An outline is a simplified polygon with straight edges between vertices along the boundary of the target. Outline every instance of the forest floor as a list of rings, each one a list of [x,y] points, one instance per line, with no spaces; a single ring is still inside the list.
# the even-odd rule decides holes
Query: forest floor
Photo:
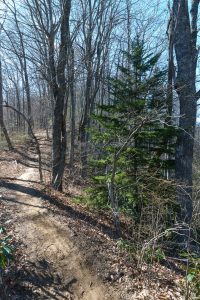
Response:
[[[160,300],[169,299],[184,299],[181,284],[182,276],[166,267],[156,264],[149,266],[144,263],[138,267],[135,262],[125,250],[120,250],[113,234],[112,222],[104,213],[88,211],[84,206],[75,204],[71,199],[73,193],[79,193],[80,187],[70,187],[66,194],[55,193],[51,190],[48,184],[50,174],[48,164],[50,143],[41,135],[40,140],[45,170],[44,173],[46,184],[40,185],[37,164],[37,158],[34,151],[34,146],[29,143],[17,147],[18,152],[0,151],[0,224],[6,227],[9,233],[13,235],[13,242],[16,247],[15,260],[6,271],[4,280],[7,296],[3,298],[0,290],[0,300],[46,299],[91,300],[107,300],[156,299]]]

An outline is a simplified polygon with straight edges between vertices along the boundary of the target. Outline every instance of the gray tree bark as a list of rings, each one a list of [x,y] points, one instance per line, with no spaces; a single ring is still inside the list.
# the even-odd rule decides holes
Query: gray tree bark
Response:
[[[3,86],[2,69],[2,63],[0,58],[0,124],[2,132],[7,142],[7,143],[9,150],[13,150],[13,146],[8,134],[7,130],[4,123],[3,108]]]
[[[59,17],[54,11],[58,12],[58,8],[53,1],[45,0],[26,0],[27,5],[31,15],[35,35],[39,41],[38,45],[41,57],[39,61],[41,70],[41,74],[46,81],[48,82],[50,94],[52,94],[53,125],[52,136],[52,186],[56,189],[61,191],[65,164],[66,148],[67,135],[66,134],[66,122],[68,94],[66,69],[67,65],[68,52],[70,37],[69,19],[71,8],[71,0],[67,0],[59,1]],[[44,61],[46,65],[44,69]]]
[[[52,76],[53,83],[53,91],[55,103],[54,113],[53,130],[53,137],[52,160],[52,183],[55,189],[62,191],[62,181],[64,172],[66,149],[66,138],[67,140],[66,131],[66,112],[67,104],[64,102],[67,101],[67,91],[65,69],[66,69],[67,61],[68,48],[70,28],[69,27],[69,19],[71,7],[71,0],[65,0],[63,4],[63,8],[61,22],[61,27],[60,31],[61,39],[60,45],[59,52],[58,64],[56,70],[56,77]],[[54,74],[55,70],[55,65],[52,64],[52,75]]]
[[[193,150],[194,144],[194,137],[196,121],[197,104],[196,101],[196,79],[197,57],[198,55],[196,47],[197,39],[197,20],[199,0],[193,0],[191,10],[189,15],[188,0],[173,0],[172,17],[174,36],[174,44],[177,66],[177,72],[175,80],[175,86],[180,102],[180,115],[179,122],[180,134],[178,135],[176,149],[176,167],[175,172],[177,184],[177,201],[180,206],[180,211],[178,215],[178,222],[189,224],[191,222],[193,210],[192,201],[192,186],[193,182],[192,177]],[[191,22],[190,19],[190,14],[191,16]]]
[[[72,174],[74,169],[74,165],[75,139],[75,115],[76,105],[75,86],[75,81],[74,62],[74,51],[73,47],[71,47],[70,52],[71,56],[70,54],[69,73],[70,71],[69,80],[70,93],[71,109],[71,129],[70,154],[69,163],[70,173]]]

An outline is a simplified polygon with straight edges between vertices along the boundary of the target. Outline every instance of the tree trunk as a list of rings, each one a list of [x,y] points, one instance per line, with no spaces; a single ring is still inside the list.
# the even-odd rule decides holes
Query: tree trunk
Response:
[[[3,135],[4,135],[7,142],[7,143],[9,150],[13,150],[13,147],[10,139],[6,128],[4,123],[3,110],[3,86],[2,69],[2,64],[0,59],[0,124]]]
[[[60,43],[58,62],[57,68],[55,68],[54,53],[54,39],[51,40],[50,48],[51,70],[51,75],[53,84],[52,88],[54,96],[55,106],[54,110],[53,131],[53,137],[52,160],[52,184],[55,189],[62,191],[62,182],[64,171],[66,151],[66,142],[67,138],[66,129],[67,102],[68,98],[67,91],[66,73],[67,58],[69,46],[70,36],[69,19],[71,7],[71,0],[65,0],[63,3],[63,8],[61,24],[60,35],[61,42]]]
[[[75,79],[74,74],[74,51],[72,47],[71,52],[71,58],[70,71],[69,69],[70,75],[70,91],[71,109],[71,136],[70,155],[70,159],[69,163],[70,169],[70,173],[73,173],[74,166],[74,162],[75,140],[75,113],[76,103],[74,87],[74,83]]]
[[[173,7],[173,22],[175,19],[174,26],[174,46],[177,64],[177,75],[175,81],[175,86],[180,102],[180,115],[179,122],[180,134],[178,135],[176,149],[176,165],[175,172],[177,184],[177,201],[180,206],[180,211],[178,215],[178,221],[183,224],[190,224],[192,217],[193,210],[192,201],[192,175],[193,153],[197,106],[196,99],[196,78],[197,56],[196,44],[197,38],[197,19],[199,0],[193,0],[191,12],[191,24],[188,8],[188,1],[184,0],[174,0]]]
[[[63,167],[65,163],[66,141],[66,133],[65,122],[63,112],[64,103],[65,99],[65,95],[64,91],[58,91],[58,93],[56,99],[56,104],[54,110],[53,134],[52,139],[53,137],[52,152],[52,179],[53,187],[58,190],[62,192],[62,179],[64,170]]]
[[[93,99],[91,98],[92,88],[92,68],[91,63],[90,61],[89,66],[87,72],[86,88],[85,95],[85,105],[84,109],[80,126],[80,131],[81,151],[81,174],[82,178],[86,178],[87,176],[87,172],[88,154],[88,146],[89,136],[88,131],[90,123],[90,116],[92,101],[94,101],[94,96]]]

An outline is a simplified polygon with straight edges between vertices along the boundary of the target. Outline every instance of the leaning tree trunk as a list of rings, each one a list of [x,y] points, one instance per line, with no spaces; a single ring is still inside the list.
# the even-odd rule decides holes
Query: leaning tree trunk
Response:
[[[42,158],[40,148],[39,142],[36,136],[33,131],[32,126],[29,119],[21,112],[14,107],[6,103],[3,107],[10,109],[15,112],[15,113],[21,115],[19,116],[23,117],[28,126],[30,131],[30,135],[33,139],[35,143],[37,153],[38,157],[38,168],[40,177],[40,181],[41,183],[43,182],[42,165]]]
[[[191,19],[191,23],[188,8],[188,1],[184,0],[174,0],[173,5],[173,11],[172,20],[174,23],[174,46],[177,64],[177,73],[175,81],[175,87],[179,98],[180,106],[180,115],[179,122],[180,134],[178,135],[176,149],[176,167],[175,171],[177,183],[177,201],[180,206],[180,211],[178,217],[178,221],[183,224],[190,224],[192,217],[193,210],[192,201],[192,172],[194,139],[196,119],[196,112],[197,108],[196,99],[196,78],[197,56],[196,44],[197,38],[197,20],[199,0],[192,0]]]
[[[10,139],[6,128],[4,123],[3,108],[3,86],[2,69],[2,64],[0,59],[0,124],[2,132],[7,142],[7,143],[9,150],[13,150],[13,148],[12,143]]]

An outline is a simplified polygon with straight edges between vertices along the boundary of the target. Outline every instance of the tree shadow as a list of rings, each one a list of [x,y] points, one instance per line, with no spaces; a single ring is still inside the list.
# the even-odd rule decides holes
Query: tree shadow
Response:
[[[35,164],[31,164],[31,161],[29,162],[19,159],[18,158],[17,163],[18,163],[24,166],[29,168],[38,169],[38,164],[37,164],[33,162]],[[46,164],[43,160],[42,165],[43,166],[42,169],[44,171],[48,171],[50,170],[50,166],[47,162]]]
[[[119,237],[116,234],[115,229],[110,226],[104,224],[100,222],[85,212],[81,212],[76,210],[72,207],[68,205],[63,203],[59,198],[51,197],[42,192],[37,189],[30,187],[26,187],[22,185],[21,184],[8,182],[4,180],[0,182],[0,187],[2,187],[11,190],[17,191],[31,196],[34,197],[40,198],[42,202],[42,200],[47,201],[61,210],[64,211],[66,216],[71,219],[76,220],[78,219],[82,221],[95,228],[97,228],[106,235],[110,237],[111,239],[115,239]]]
[[[15,149],[14,152],[20,155],[22,159],[16,159],[17,162],[27,167],[38,168],[38,158],[37,158],[30,156],[27,154],[23,152],[18,149]],[[46,167],[46,168],[50,168],[51,164],[49,163],[48,159],[46,159],[42,158],[42,165]],[[29,150],[29,152],[31,152],[36,155],[36,153],[32,151]],[[47,171],[49,170],[45,169],[43,170],[47,170]]]
[[[169,260],[170,259],[161,259],[160,262],[161,265],[169,269],[170,270],[171,270],[177,274],[181,274],[180,275],[185,277],[186,275],[186,271],[181,268],[181,266],[180,266],[174,262]]]
[[[15,181],[18,180],[16,181],[26,182],[33,183],[37,184],[41,182],[37,181],[29,180],[20,179],[13,177],[0,177],[0,181],[3,181],[7,180],[11,181]]]
[[[25,267],[24,267],[17,271],[12,275],[12,279],[15,284],[12,289],[15,294],[16,295],[21,298],[16,298],[21,300],[30,299],[52,299],[54,300],[63,299],[69,300],[69,297],[65,294],[70,294],[70,288],[73,284],[77,282],[77,278],[69,279],[68,284],[63,284],[62,280],[59,275],[60,274],[55,274],[54,270],[49,262],[43,258],[44,259],[38,260],[35,262],[27,261]]]
[[[11,197],[3,195],[2,200],[5,201],[14,203],[27,206],[38,208],[45,209],[47,208],[44,206],[34,205],[20,201],[19,201],[15,199],[13,199],[15,198],[11,196]]]
[[[4,157],[0,157],[0,161],[5,162],[14,162],[15,160],[16,159]]]
[[[24,166],[29,168],[38,169],[38,166],[36,164],[32,164],[27,162],[20,159],[18,159],[17,162]]]
[[[32,158],[26,155],[27,154],[22,154],[18,152],[22,158],[23,159],[18,158],[14,159],[12,158],[8,158],[2,157],[1,156],[0,161],[12,163],[12,162],[16,162],[27,167],[36,168],[38,168],[37,164],[38,160],[39,159]],[[35,163],[36,164],[31,164],[31,162]]]
[[[28,160],[29,160],[33,162],[38,162],[38,159],[34,157],[32,157],[23,152],[18,149],[15,149],[15,152],[25,159]]]

